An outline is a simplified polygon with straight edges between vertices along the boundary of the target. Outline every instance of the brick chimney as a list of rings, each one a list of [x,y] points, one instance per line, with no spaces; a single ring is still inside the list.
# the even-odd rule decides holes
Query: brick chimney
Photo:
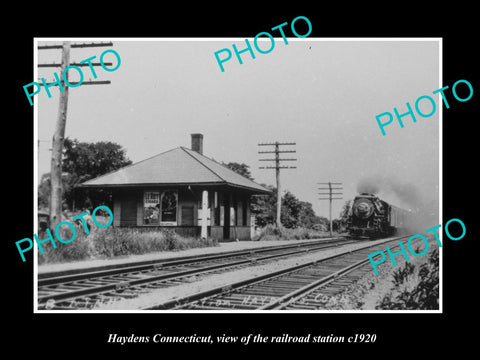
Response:
[[[203,134],[197,133],[193,134],[191,134],[191,150],[195,151],[201,154],[203,154]]]

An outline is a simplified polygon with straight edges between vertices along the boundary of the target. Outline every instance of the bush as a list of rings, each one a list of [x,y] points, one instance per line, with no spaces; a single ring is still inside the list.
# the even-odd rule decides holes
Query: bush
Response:
[[[178,248],[177,234],[172,230],[166,230],[164,234],[165,238],[165,243],[168,251],[174,250]]]
[[[433,310],[439,308],[438,300],[439,298],[439,264],[438,249],[435,249],[430,255],[425,263],[418,266],[413,265],[408,262],[400,269],[395,270],[393,279],[394,289],[385,295],[375,309],[408,310]]]
[[[408,281],[409,276],[413,274],[416,266],[408,262],[406,262],[403,268],[400,268],[396,270],[393,274],[393,283],[395,287],[399,287],[404,282]]]
[[[320,238],[325,237],[330,235],[327,233],[313,229],[303,228],[305,227],[289,228],[284,227],[278,228],[274,225],[269,224],[262,228],[252,239],[256,241],[261,240],[287,240],[296,239],[294,240],[309,239]]]
[[[57,245],[56,249],[52,247],[50,243],[44,243],[44,254],[39,256],[39,264],[46,263],[52,263],[99,258],[110,258],[114,257],[149,253],[163,251],[176,251],[192,248],[218,246],[218,242],[212,239],[184,238],[178,235],[173,229],[145,231],[131,228],[117,228],[113,227],[101,228],[95,227],[90,230],[90,235],[86,235],[83,230],[77,230],[75,239],[72,242],[65,244],[55,241]],[[64,240],[71,238],[71,230],[60,228],[60,234]],[[47,239],[47,233],[39,234],[39,240]]]
[[[108,257],[164,251],[172,251],[183,250],[191,248],[213,246],[218,246],[217,242],[210,239],[205,240],[193,237],[189,238],[184,238],[180,236],[172,229],[145,231],[141,231],[137,229],[121,228],[110,228],[98,229],[104,231],[96,231],[92,239],[91,239],[97,256],[104,257]]]
[[[75,239],[68,243],[63,243],[57,240],[52,232],[56,245],[55,249],[51,243],[52,242],[46,242],[42,244],[43,255],[39,251],[38,262],[40,264],[45,263],[74,261],[86,259],[90,257],[90,245],[86,235],[77,229]],[[61,238],[66,240],[71,239],[72,235],[71,228],[59,227],[59,234]],[[43,240],[49,237],[46,231],[39,231],[38,236],[39,240]]]

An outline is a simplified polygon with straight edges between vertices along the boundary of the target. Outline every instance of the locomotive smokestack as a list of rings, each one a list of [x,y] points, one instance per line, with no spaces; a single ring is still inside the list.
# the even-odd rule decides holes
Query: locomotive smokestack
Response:
[[[201,154],[203,154],[203,134],[199,133],[194,133],[196,134],[191,134],[191,150],[195,151]]]

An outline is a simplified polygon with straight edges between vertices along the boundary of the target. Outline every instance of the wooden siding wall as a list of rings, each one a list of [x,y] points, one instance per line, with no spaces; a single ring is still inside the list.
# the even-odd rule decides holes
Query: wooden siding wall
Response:
[[[120,226],[133,226],[137,225],[137,212],[138,192],[133,192],[131,193],[124,193],[121,199]]]
[[[223,240],[223,226],[211,226],[210,229],[210,236],[214,239],[221,241]]]
[[[147,231],[150,229],[174,229],[180,236],[195,237],[200,236],[200,226],[198,226],[198,218],[199,202],[201,198],[201,192],[195,194],[188,190],[179,190],[178,195],[177,218],[177,226],[147,225],[143,223],[143,203],[144,191],[156,191],[160,192],[165,191],[162,189],[128,189],[130,190],[117,191],[114,195],[114,226],[129,227],[135,227]],[[251,230],[250,195],[242,193],[217,192],[217,208],[215,208],[215,191],[209,189],[210,223],[208,230],[208,235],[220,241],[245,240],[251,240]],[[232,216],[236,221],[230,224],[230,218],[225,218],[220,222],[222,215],[227,215],[232,212]],[[187,208],[188,218],[183,224],[182,213],[182,208]],[[229,226],[229,231],[224,232],[224,225]],[[190,213],[193,207],[193,214]],[[229,209],[224,208],[229,205]]]
[[[195,205],[182,204],[180,207],[180,224],[183,226],[193,226],[195,225],[194,206]]]
[[[113,226],[118,227],[120,226],[121,210],[121,200],[120,196],[114,196],[114,206],[113,213],[114,215]]]
[[[244,225],[243,220],[243,200],[241,197],[237,202],[237,212],[236,210],[237,218],[237,226],[242,226]]]
[[[249,226],[238,226],[234,229],[233,233],[235,233],[233,235],[236,235],[235,239],[244,240],[249,240],[251,239],[250,234],[251,230]],[[233,236],[230,238],[234,239],[234,237]]]
[[[143,225],[143,192],[142,194],[138,194],[137,199],[137,210],[136,225],[139,226]]]
[[[178,196],[177,216],[177,220],[178,225],[183,226],[189,226],[196,225],[198,221],[198,201],[196,197],[189,191],[179,191]],[[188,223],[184,224],[182,217],[182,210],[181,212],[182,207],[193,207],[193,223]],[[201,198],[201,193],[200,196]]]
[[[144,226],[131,226],[128,228],[133,228],[141,232],[147,232],[167,230],[173,230],[179,235],[183,237],[200,237],[200,226],[182,226],[178,227],[172,226],[156,226],[146,225]]]
[[[148,226],[143,223],[144,207],[143,201],[144,191],[161,192],[164,190],[160,189],[132,190],[128,191],[120,191],[115,193],[114,202],[114,209],[115,213],[114,218],[114,226]],[[181,210],[182,206],[193,207],[193,225],[190,221],[187,225],[188,226],[196,225],[198,221],[198,201],[192,193],[188,191],[178,191],[177,222],[178,226],[182,226],[182,214]],[[150,225],[153,226],[161,226],[159,225]]]

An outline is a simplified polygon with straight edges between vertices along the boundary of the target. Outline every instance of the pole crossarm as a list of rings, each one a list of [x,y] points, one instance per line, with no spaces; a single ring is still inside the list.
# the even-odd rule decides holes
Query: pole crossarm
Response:
[[[275,169],[276,171],[277,197],[276,216],[276,223],[277,227],[281,227],[281,194],[280,173],[280,169],[296,169],[296,166],[286,166],[280,165],[280,161],[297,161],[297,159],[291,158],[280,158],[280,153],[295,153],[295,150],[280,150],[280,145],[296,145],[296,142],[277,142],[263,143],[258,143],[258,146],[274,146],[274,150],[266,151],[258,151],[259,154],[274,154],[274,158],[263,158],[258,161],[274,161],[276,166],[263,166],[258,169]]]
[[[278,152],[272,151],[258,151],[259,154],[268,153],[274,153],[272,154],[281,153],[296,153],[296,150],[281,150],[281,151],[279,150]]]
[[[278,158],[280,159],[259,159],[259,161],[295,161],[298,159],[288,158],[282,158],[284,159]]]
[[[38,64],[37,67],[60,67],[60,73],[63,75],[61,81],[57,77],[57,82],[47,84],[43,78],[39,85],[45,86],[58,84],[62,90],[59,96],[59,106],[56,124],[52,141],[52,145],[50,180],[50,197],[49,212],[50,228],[53,229],[62,221],[62,197],[63,193],[62,184],[62,158],[64,143],[67,116],[69,87],[75,87],[81,84],[86,85],[102,85],[112,83],[108,80],[102,81],[68,82],[68,68],[75,66],[79,67],[90,66],[111,66],[113,63],[104,63],[101,56],[99,63],[70,63],[70,52],[71,48],[104,47],[113,46],[112,42],[72,43],[69,41],[65,41],[61,44],[36,46],[38,50],[57,49],[61,49],[61,63],[43,64]]]
[[[70,44],[71,49],[72,48],[77,48],[96,47],[106,47],[113,46],[113,42],[99,42],[95,43],[91,42],[93,43],[78,43]],[[40,45],[36,48],[39,50],[58,49],[62,49],[63,45]]]
[[[258,143],[259,146],[268,146],[275,145],[273,146],[278,145],[296,145],[296,143],[294,142],[275,142],[271,143]]]
[[[319,182],[318,185],[326,185],[329,187],[319,187],[318,190],[323,192],[318,193],[319,196],[329,196],[327,197],[321,197],[317,200],[329,200],[329,212],[330,232],[330,236],[332,236],[333,227],[332,216],[332,200],[342,200],[342,197],[333,197],[344,194],[340,192],[334,192],[343,190],[343,187],[337,187],[343,184],[339,182]]]
[[[289,167],[285,166],[281,166],[279,167],[259,167],[259,169],[295,169],[298,167]]]
[[[69,64],[69,66],[72,66],[83,67],[92,65],[93,66],[112,66],[112,63],[110,62],[104,62],[103,64],[99,63],[82,63],[74,62]],[[38,64],[39,69],[40,68],[53,67],[61,67],[62,64],[60,63],[52,63],[50,64],[47,63],[43,64]]]
[[[81,83],[79,82],[69,82],[70,85],[79,85],[77,84],[86,85],[104,85],[111,84],[111,81],[109,80],[105,80],[103,81],[85,81]],[[56,83],[46,83],[47,87],[49,85],[55,84]],[[40,86],[44,86],[44,84],[43,83],[39,83]]]

